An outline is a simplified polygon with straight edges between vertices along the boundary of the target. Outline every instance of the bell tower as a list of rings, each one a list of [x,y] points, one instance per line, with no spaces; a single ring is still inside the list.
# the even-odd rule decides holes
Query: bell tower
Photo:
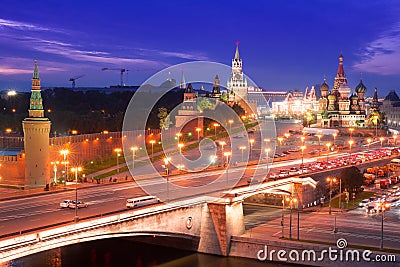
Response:
[[[236,42],[236,49],[234,58],[232,60],[232,71],[230,80],[228,82],[227,87],[229,94],[229,100],[231,101],[238,102],[242,99],[247,101],[247,81],[244,77],[242,69],[242,59],[240,58],[238,46],[240,42]]]
[[[23,120],[22,124],[23,128],[24,136],[25,164],[25,186],[30,188],[37,187],[45,187],[50,181],[50,166],[49,139],[50,127],[51,123],[49,119],[44,117],[44,112],[41,94],[40,80],[38,71],[37,60],[35,60],[34,67],[34,71],[32,81],[32,86],[29,110],[29,116]]]

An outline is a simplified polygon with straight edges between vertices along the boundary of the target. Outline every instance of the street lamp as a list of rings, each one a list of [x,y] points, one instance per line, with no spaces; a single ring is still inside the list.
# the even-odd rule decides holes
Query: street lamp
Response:
[[[335,146],[335,142],[337,135],[337,133],[333,133],[332,136],[333,134],[333,146]]]
[[[254,139],[250,139],[249,141],[250,145],[250,158],[252,154],[253,143],[254,145],[255,140]]]
[[[282,152],[282,145],[283,137],[279,137],[277,138],[280,144],[280,152]]]
[[[182,143],[178,143],[178,145],[181,161],[181,165],[182,163],[183,156],[182,153],[182,149],[184,146],[184,144]]]
[[[182,135],[183,134],[179,132],[177,133],[176,133],[178,144],[180,140],[180,138]]]
[[[56,186],[57,182],[57,166],[60,162],[58,161],[54,161],[56,162],[51,162],[51,165],[55,165],[53,166],[54,176],[54,183]]]
[[[133,178],[134,168],[135,158],[135,154],[138,149],[138,147],[136,146],[132,147],[131,146],[132,156],[132,176]]]
[[[164,165],[166,173],[167,179],[167,199],[169,199],[169,172],[168,165],[171,159],[172,158],[166,157],[164,159]]]
[[[270,148],[266,148],[265,150],[267,162],[267,175],[269,172],[269,153],[271,149]]]
[[[115,147],[114,152],[116,152],[117,158],[117,173],[119,173],[119,156],[122,154],[119,154],[123,151],[122,150],[121,148],[116,148]]]
[[[198,127],[194,130],[196,130],[198,138],[198,143],[200,138],[200,133],[202,129]]]
[[[244,161],[244,157],[243,153],[246,148],[246,146],[240,146],[239,149],[241,150],[242,162]]]
[[[290,133],[285,133],[284,136],[288,139],[290,137]]]
[[[328,162],[328,158],[330,150],[331,145],[332,144],[328,142],[326,145],[327,147],[327,164]]]
[[[397,134],[395,134],[393,135],[394,143],[395,147],[397,145],[396,141],[397,137]]]
[[[215,123],[212,125],[214,126],[215,134],[215,138],[216,140],[216,135],[217,127],[221,126],[219,125],[221,124]]]
[[[293,203],[296,203],[297,202],[297,198],[294,198],[292,194],[290,194],[290,195],[286,197],[286,201],[289,202],[290,208],[290,214],[289,231],[289,239],[292,239],[292,207]]]
[[[63,161],[65,168],[65,174],[64,185],[64,189],[66,189],[66,184],[68,177],[68,164],[67,157],[69,153],[69,150],[67,149],[62,149],[60,152],[61,155],[63,155]]]
[[[334,178],[328,177],[327,180],[328,183],[329,181],[330,188],[330,192],[329,207],[329,215],[331,215],[332,205],[331,206],[332,194],[332,183],[336,183],[337,179],[336,181],[336,178]]]
[[[305,136],[301,136],[300,139],[301,137],[301,142],[303,146],[305,141]]]
[[[390,204],[385,202],[385,200],[384,200],[378,204],[378,208],[379,206],[381,210],[381,237],[380,248],[382,251],[384,247],[383,242],[384,244],[384,222],[385,212],[386,210],[390,210],[391,206]]]
[[[321,153],[321,143],[320,145],[321,142],[322,134],[318,134],[316,136],[318,137],[318,141],[319,153],[319,157]]]
[[[304,145],[300,147],[301,151],[302,160],[301,163],[302,167],[302,171],[303,173],[304,158],[304,150],[306,149],[306,145],[305,147]]]
[[[234,121],[230,119],[229,121],[228,119],[229,127],[229,134],[231,134],[231,127],[234,122]]]
[[[381,143],[381,149],[383,144],[384,138],[385,137],[380,137],[379,139]]]
[[[153,157],[154,149],[154,144],[157,142],[154,140],[150,140],[149,143],[151,144],[152,154],[151,152],[151,157]]]
[[[369,137],[367,140],[368,145],[368,149],[370,149],[370,144],[372,141],[371,137],[370,139]]]
[[[350,146],[350,155],[351,157],[352,150],[352,146],[354,142],[353,140],[349,140],[348,142]]]
[[[228,152],[224,152],[224,156],[226,157],[227,168],[226,175],[226,182],[228,185],[228,180],[229,164],[229,156],[231,156],[231,152],[227,151]]]
[[[78,179],[77,181],[78,176],[78,172],[80,172],[82,171],[82,167],[73,167],[72,169],[71,167],[71,172],[75,173],[75,216],[74,221],[77,222],[78,222],[79,218],[78,217],[78,194],[77,187]]]

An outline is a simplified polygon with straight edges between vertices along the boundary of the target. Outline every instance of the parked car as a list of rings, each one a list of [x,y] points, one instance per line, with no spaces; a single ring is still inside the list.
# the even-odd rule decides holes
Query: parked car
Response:
[[[81,208],[89,207],[88,206],[88,204],[84,202],[80,201],[78,201],[77,204],[78,209]],[[76,205],[76,202],[74,201],[72,201],[70,202],[68,207],[72,209],[74,209]]]
[[[361,201],[358,206],[360,207],[364,207],[369,203],[369,199],[365,199]]]
[[[60,208],[68,208],[70,203],[73,201],[71,200],[64,200],[64,201],[60,203]]]

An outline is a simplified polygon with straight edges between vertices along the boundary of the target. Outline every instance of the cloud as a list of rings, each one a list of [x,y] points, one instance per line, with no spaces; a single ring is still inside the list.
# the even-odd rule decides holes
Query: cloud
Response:
[[[197,60],[206,61],[204,60],[209,60],[209,58],[197,52],[175,52],[159,50],[155,49],[138,48],[136,49],[142,53],[142,55],[152,56],[157,55],[165,57],[172,57],[184,59]]]
[[[384,75],[400,75],[400,65],[397,63],[400,62],[400,23],[397,23],[390,29],[384,32],[375,40],[367,44],[360,54],[361,60],[352,66],[358,71],[373,73]]]
[[[10,20],[0,19],[0,28],[7,28],[19,30],[40,31],[49,31],[58,32],[57,30],[33,24],[22,22],[14,21]]]

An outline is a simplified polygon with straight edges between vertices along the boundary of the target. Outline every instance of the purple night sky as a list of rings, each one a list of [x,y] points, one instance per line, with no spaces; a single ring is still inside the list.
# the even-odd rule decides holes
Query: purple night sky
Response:
[[[260,86],[267,90],[278,90],[301,89],[322,82],[325,75],[331,87],[337,70],[339,53],[343,53],[345,71],[352,90],[358,84],[361,73],[368,90],[367,95],[371,95],[376,86],[381,98],[391,90],[398,88],[400,73],[400,1],[361,1],[357,0],[335,1],[327,0],[311,1],[151,1],[25,1],[3,0],[1,5],[0,22],[0,91],[14,89],[21,91],[29,91],[34,58],[39,58],[39,68],[43,86],[71,86],[69,78],[84,74],[85,76],[76,81],[77,86],[96,86],[103,87],[119,83],[119,71],[101,71],[102,67],[130,69],[125,81],[128,85],[139,85],[150,76],[165,67],[179,63],[196,60],[210,60],[230,65],[234,52],[236,39],[240,41],[240,52],[243,59],[244,72]]]

